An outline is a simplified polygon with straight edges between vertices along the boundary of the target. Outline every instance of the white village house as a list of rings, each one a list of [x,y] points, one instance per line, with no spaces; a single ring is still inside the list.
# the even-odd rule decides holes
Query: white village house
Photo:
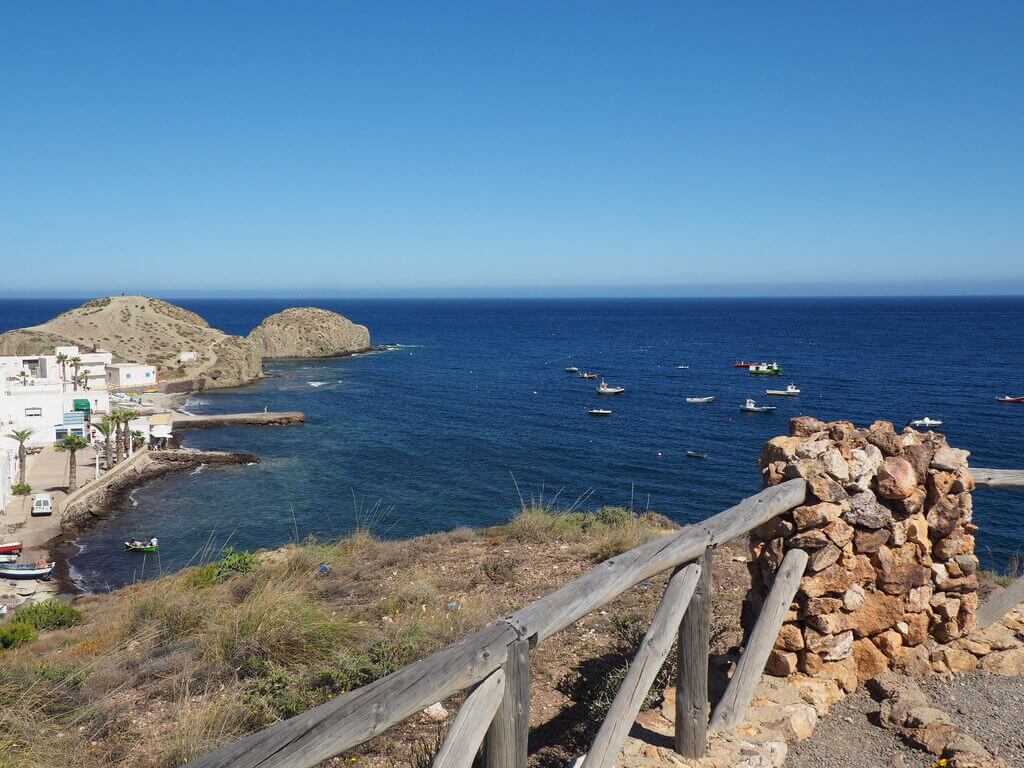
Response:
[[[125,388],[151,386],[157,384],[157,372],[155,366],[136,363],[117,363],[106,365],[106,384],[108,388]]]

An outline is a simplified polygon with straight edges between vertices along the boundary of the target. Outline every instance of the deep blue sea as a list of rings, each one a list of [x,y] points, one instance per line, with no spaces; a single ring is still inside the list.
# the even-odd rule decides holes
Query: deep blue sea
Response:
[[[73,566],[91,589],[141,578],[144,561],[124,554],[121,543],[131,535],[160,537],[160,561],[146,560],[145,576],[187,564],[208,541],[243,548],[271,547],[308,535],[341,536],[358,524],[371,524],[381,536],[398,537],[506,521],[524,498],[592,508],[611,503],[652,509],[685,523],[717,512],[760,489],[756,461],[764,440],[786,432],[789,416],[803,414],[867,424],[878,417],[901,424],[925,416],[942,419],[951,444],[971,450],[978,466],[1024,467],[1024,405],[998,405],[996,395],[1024,393],[1024,298],[704,300],[175,300],[228,333],[246,334],[266,315],[294,305],[322,305],[370,327],[374,343],[402,344],[397,351],[348,358],[267,364],[269,377],[250,387],[192,397],[186,407],[192,412],[302,410],[309,419],[304,426],[222,428],[184,433],[186,446],[258,453],[262,464],[167,477],[134,492],[128,510],[82,536]],[[1002,566],[1024,543],[1024,492],[991,489],[975,494],[979,554],[988,565]],[[41,322],[80,301],[0,301],[0,330]],[[798,399],[771,398],[774,414],[741,414],[737,407],[749,396],[765,402],[764,389],[791,382],[804,391]],[[568,364],[599,373],[628,391],[623,397],[599,399],[592,383],[563,372]],[[740,360],[778,360],[786,372],[781,379],[752,376],[731,364]],[[609,419],[587,416],[587,409],[603,402],[614,411]],[[687,405],[685,396],[716,395],[711,405]],[[707,451],[710,460],[685,459],[686,450]]]

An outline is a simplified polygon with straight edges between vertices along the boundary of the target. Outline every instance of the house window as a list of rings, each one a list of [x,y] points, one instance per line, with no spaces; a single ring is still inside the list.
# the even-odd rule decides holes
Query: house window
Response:
[[[124,374],[126,379],[130,379],[131,377],[131,373],[129,372]]]
[[[25,417],[42,417],[42,409],[37,407],[33,407],[31,408],[25,408]]]

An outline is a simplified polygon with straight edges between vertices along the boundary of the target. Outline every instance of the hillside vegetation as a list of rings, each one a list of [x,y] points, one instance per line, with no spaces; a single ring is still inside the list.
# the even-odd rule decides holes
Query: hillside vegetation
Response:
[[[672,529],[665,519],[611,508],[587,515],[530,507],[505,526],[477,532],[462,530],[404,541],[379,541],[362,531],[335,543],[312,541],[261,554],[222,552],[215,561],[105,595],[80,597],[69,615],[57,605],[39,610],[31,619],[40,625],[0,654],[0,768],[177,766],[220,745],[368,683],[434,651],[577,576],[596,562]],[[582,657],[612,653],[607,663],[621,668],[623,628],[647,626],[639,617],[650,613],[660,592],[647,584],[622,603],[622,612],[598,616],[567,633],[562,642],[538,646],[534,669],[539,678],[533,714],[539,719],[573,706],[572,696],[591,696],[576,670]],[[364,764],[398,765],[428,757],[440,726],[422,716],[395,735],[384,735],[355,757]],[[12,620],[29,627],[28,616]]]

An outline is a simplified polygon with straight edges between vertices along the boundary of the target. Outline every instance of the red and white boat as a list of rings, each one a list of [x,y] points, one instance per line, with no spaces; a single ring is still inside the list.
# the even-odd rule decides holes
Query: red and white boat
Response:
[[[1005,396],[1001,397],[997,397],[995,401],[1002,403],[1024,403],[1024,396],[1015,397],[1009,396]]]
[[[17,554],[21,552],[23,547],[22,543],[19,540],[14,542],[11,542],[0,544],[0,554]]]
[[[758,363],[750,362],[737,362],[733,364],[735,368],[749,368]]]

